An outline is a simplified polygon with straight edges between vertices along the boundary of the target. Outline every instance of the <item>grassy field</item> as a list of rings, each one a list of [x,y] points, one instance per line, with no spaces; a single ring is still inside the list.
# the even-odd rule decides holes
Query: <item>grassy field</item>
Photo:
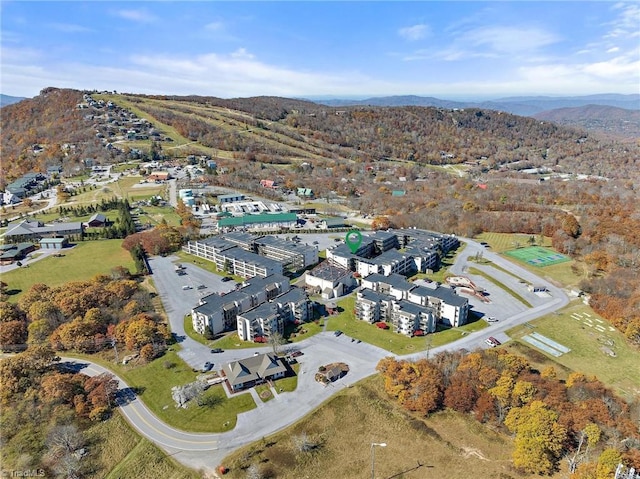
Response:
[[[197,479],[201,475],[184,467],[167,456],[159,449],[133,431],[117,411],[109,420],[96,424],[86,431],[87,444],[89,452],[88,459],[92,462],[93,472],[85,477],[95,479],[110,478],[108,479],[127,478],[152,479],[159,477],[177,479]]]
[[[160,420],[177,429],[192,432],[223,432],[234,429],[238,414],[256,408],[255,404],[250,394],[241,394],[229,399],[220,385],[210,387],[202,396],[203,406],[198,406],[194,403],[183,409],[177,409],[171,395],[171,387],[187,384],[196,380],[200,373],[189,366],[173,351],[169,350],[165,355],[147,364],[138,365],[131,361],[127,366],[115,362],[113,353],[107,352],[97,355],[88,355],[65,353],[66,356],[89,360],[107,367],[127,382],[129,386],[136,389],[139,396],[145,404]]]
[[[22,293],[27,290],[35,283],[44,283],[50,286],[56,286],[71,281],[88,280],[98,274],[109,274],[113,267],[122,266],[134,273],[135,269],[133,261],[129,253],[121,247],[122,240],[98,240],[77,243],[73,248],[63,250],[64,257],[50,257],[34,262],[27,268],[18,268],[3,274],[3,281],[9,285],[8,290],[18,292],[9,296],[11,302],[17,301]]]
[[[143,224],[149,223],[154,226],[160,223],[164,218],[169,226],[180,226],[180,218],[173,207],[167,206],[164,207],[160,206],[144,206],[142,209],[143,213],[138,213],[138,219]]]
[[[487,232],[479,235],[474,239],[478,241],[483,241],[489,243],[491,252],[501,253],[518,248],[519,247],[530,246],[532,235],[534,240],[534,244],[538,246],[551,247],[551,238],[541,238],[540,235],[533,235],[510,233],[499,233]]]
[[[623,335],[612,327],[589,307],[577,300],[556,314],[551,314],[531,322],[534,330],[522,325],[506,332],[524,347],[523,351],[534,350],[537,354],[549,359],[549,364],[556,362],[569,370],[597,376],[602,382],[616,389],[618,393],[627,398],[640,397],[640,369],[638,365],[638,352],[628,344]],[[571,349],[572,351],[555,359],[539,351],[520,339],[533,331],[535,331]],[[616,357],[610,356],[609,351],[614,353]],[[594,325],[601,325],[597,330]]]
[[[484,320],[477,320],[461,327],[443,330],[421,337],[415,337],[411,338],[394,332],[390,329],[386,330],[379,329],[375,325],[362,321],[356,320],[353,312],[355,304],[355,296],[350,296],[336,303],[342,310],[338,315],[327,318],[327,330],[332,331],[339,330],[343,331],[345,335],[379,347],[396,354],[407,354],[425,350],[430,347],[436,347],[457,340],[471,332],[483,329],[488,326]]]
[[[440,478],[469,477],[472,470],[474,477],[512,479],[530,477],[518,473],[511,468],[512,441],[510,437],[496,432],[478,423],[469,416],[446,412],[435,414],[426,419],[415,417],[388,401],[379,376],[374,376],[341,391],[322,406],[291,427],[232,453],[222,464],[230,469],[226,477],[241,479],[247,478],[246,469],[254,463],[264,476],[285,479],[327,479],[365,479],[371,477],[371,442],[386,442],[386,448],[377,447],[375,451],[375,478]],[[304,434],[317,448],[311,451],[299,452],[294,445],[294,439]]]
[[[244,394],[228,399],[222,385],[212,386],[204,393],[203,398],[206,405],[200,407],[195,404],[191,404],[185,409],[177,409],[171,395],[171,387],[186,384],[195,380],[199,373],[194,372],[173,350],[161,357],[144,366],[121,366],[112,364],[108,365],[119,373],[130,386],[140,388],[140,397],[145,403],[161,420],[178,429],[194,432],[223,432],[234,428],[238,414],[255,408],[255,404],[250,395]]]

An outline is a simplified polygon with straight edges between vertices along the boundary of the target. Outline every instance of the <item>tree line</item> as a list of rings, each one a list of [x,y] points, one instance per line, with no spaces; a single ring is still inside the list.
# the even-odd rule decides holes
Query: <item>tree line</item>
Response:
[[[566,467],[575,479],[609,479],[619,462],[638,468],[640,464],[640,402],[626,403],[598,380],[578,372],[570,374],[566,380],[559,380],[555,368],[549,367],[540,372],[533,368],[526,359],[502,349],[466,353],[456,352],[442,352],[433,358],[414,361],[399,360],[389,357],[380,361],[376,367],[383,377],[385,391],[406,409],[422,416],[447,408],[463,413],[471,414],[479,421],[510,433],[514,438],[513,464],[518,469],[530,473],[549,475]]]

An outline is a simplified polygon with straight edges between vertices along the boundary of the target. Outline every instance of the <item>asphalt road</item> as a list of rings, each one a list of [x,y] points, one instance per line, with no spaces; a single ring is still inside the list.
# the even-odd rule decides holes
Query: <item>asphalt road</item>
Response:
[[[251,411],[239,415],[236,428],[228,432],[217,434],[198,434],[179,431],[166,425],[151,413],[122,380],[119,403],[126,418],[144,436],[189,467],[213,469],[233,450],[287,427],[303,417],[339,390],[375,373],[375,366],[380,359],[391,354],[384,350],[365,343],[354,343],[346,336],[335,337],[332,333],[320,333],[299,343],[286,347],[300,350],[305,354],[298,358],[301,364],[298,380],[298,388],[294,392],[277,394],[275,398]],[[464,240],[467,246],[458,257],[452,271],[469,277],[479,285],[485,287],[492,301],[489,305],[470,298],[474,311],[500,319],[483,330],[469,335],[451,344],[431,349],[430,354],[448,350],[486,348],[485,339],[490,335],[502,340],[509,339],[504,333],[507,329],[552,312],[568,304],[569,299],[561,289],[491,252],[473,240]],[[213,361],[217,370],[226,362],[250,356],[254,351],[269,352],[269,347],[238,350],[228,350],[220,354],[211,354],[209,348],[189,338],[184,331],[183,318],[197,302],[201,294],[231,290],[235,284],[222,282],[219,276],[186,262],[187,275],[181,276],[176,275],[174,263],[180,261],[175,257],[154,257],[151,261],[154,281],[168,315],[172,330],[178,337],[182,347],[179,355],[194,368],[201,368],[205,361]],[[466,258],[473,255],[482,250],[483,256],[511,273],[507,274],[494,268],[472,264],[479,269],[485,269],[501,281],[516,290],[532,304],[533,308],[528,308],[510,295],[483,278],[468,274]],[[350,371],[346,376],[330,386],[324,386],[314,380],[314,375],[320,365],[334,361],[343,361],[349,365]],[[529,293],[514,275],[532,283],[546,285],[550,292],[546,297]],[[92,375],[106,371],[102,367],[85,361],[83,372]],[[402,357],[410,360],[426,356],[426,351]],[[207,290],[197,290],[197,284],[206,284]],[[184,284],[194,287],[183,291]]]

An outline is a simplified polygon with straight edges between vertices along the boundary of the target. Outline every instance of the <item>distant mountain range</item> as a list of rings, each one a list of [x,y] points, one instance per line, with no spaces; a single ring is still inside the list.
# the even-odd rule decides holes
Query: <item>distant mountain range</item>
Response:
[[[21,97],[17,97],[1,94],[0,95],[0,107],[16,103],[26,98]]]
[[[600,94],[587,96],[565,97],[534,96],[526,97],[512,97],[480,102],[444,100],[432,97],[414,96],[416,95],[376,97],[361,100],[335,99],[316,101],[316,103],[332,106],[355,106],[359,105],[378,106],[428,106],[446,108],[477,108],[503,111],[522,116],[532,116],[545,111],[563,108],[573,108],[591,105],[599,105],[610,106],[630,110],[640,110],[640,94]]]

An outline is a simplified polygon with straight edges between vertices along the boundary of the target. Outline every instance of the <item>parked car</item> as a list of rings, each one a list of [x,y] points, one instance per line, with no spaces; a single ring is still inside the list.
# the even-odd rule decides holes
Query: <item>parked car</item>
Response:
[[[502,343],[493,337],[490,337],[485,340],[485,343],[491,347],[495,347],[500,345]]]
[[[486,321],[489,322],[497,322],[498,320],[497,318],[490,316],[486,318]]]
[[[228,282],[233,280],[234,279],[228,276],[226,276],[221,279],[222,282]]]
[[[335,336],[338,337],[344,333],[340,330],[336,330],[334,333]]]
[[[183,286],[182,287],[183,290],[188,290],[192,289],[192,286],[188,285],[185,285]]]
[[[206,372],[210,371],[213,367],[213,363],[209,362],[205,362],[204,366],[203,367],[202,372]]]
[[[203,284],[199,284],[201,285],[198,285],[197,289],[199,290],[206,289],[207,287],[207,286]]]
[[[302,351],[295,351],[291,353],[291,356],[294,357],[298,357],[304,354]]]
[[[219,348],[213,348],[215,349],[211,349],[211,353],[223,353],[224,351],[223,349]]]

